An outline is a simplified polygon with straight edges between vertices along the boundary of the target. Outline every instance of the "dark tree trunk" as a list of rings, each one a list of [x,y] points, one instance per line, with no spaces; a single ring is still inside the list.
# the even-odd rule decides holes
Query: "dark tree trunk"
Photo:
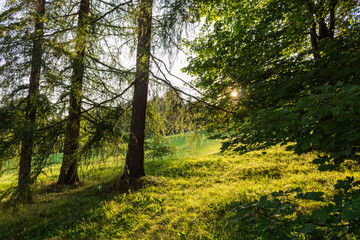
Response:
[[[320,41],[324,39],[329,38],[330,35],[329,32],[327,25],[325,22],[324,18],[320,18],[318,22],[319,28],[319,41]]]
[[[22,142],[19,167],[18,190],[18,199],[25,202],[32,202],[31,185],[31,168],[35,129],[37,110],[37,101],[39,90],[39,83],[41,68],[44,24],[43,19],[45,12],[45,0],[36,0],[36,11],[33,46],[32,53],[31,70],[29,84],[29,94],[26,101],[26,113],[25,117],[27,121],[27,129],[25,129],[22,138]]]
[[[138,39],[136,63],[136,67],[135,82],[133,104],[132,116],[130,132],[130,136],[123,178],[137,178],[145,176],[144,165],[144,151],[145,129],[145,125],[147,105],[148,86],[151,48],[151,36],[152,14],[152,8],[153,0],[142,0],[140,4],[140,10],[138,20]]]
[[[65,132],[64,153],[63,160],[58,181],[58,184],[65,185],[71,185],[79,181],[78,172],[78,158],[77,153],[79,148],[80,126],[81,112],[82,90],[86,51],[88,34],[90,6],[90,0],[81,0],[78,15],[78,26],[76,40],[75,56],[72,62],[73,75],[71,79],[70,100],[68,119]]]
[[[335,27],[335,13],[336,5],[338,4],[338,0],[332,0],[330,3],[329,9],[330,13],[329,20],[330,21],[329,26],[329,30],[330,38],[333,39],[335,35],[334,31]]]
[[[309,30],[311,46],[313,50],[313,55],[315,59],[318,59],[320,56],[318,52],[319,48],[318,43],[318,36],[316,30],[316,17],[315,15],[313,2],[309,1],[306,1],[306,7],[309,13],[309,18],[311,22],[311,25]]]
[[[316,31],[316,25],[317,24],[313,23],[310,29],[310,35],[311,45],[314,52],[313,55],[315,59],[318,59],[320,56],[318,52],[319,51],[318,38]]]
[[[310,14],[312,21],[309,33],[310,33],[310,39],[312,48],[314,53],[313,52],[314,59],[320,59],[320,41],[326,39],[333,39],[335,34],[334,32],[335,26],[335,20],[336,22],[335,15],[336,7],[338,3],[338,0],[330,0],[329,5],[327,10],[329,15],[329,22],[327,23],[322,15],[318,16],[318,15],[315,11],[314,2],[306,1],[306,7]],[[317,8],[320,9],[325,9],[324,1],[319,1]],[[316,26],[318,26],[318,33],[316,30]]]

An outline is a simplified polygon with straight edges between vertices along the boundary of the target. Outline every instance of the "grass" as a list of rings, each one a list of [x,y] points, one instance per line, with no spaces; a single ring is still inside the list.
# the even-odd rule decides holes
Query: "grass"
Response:
[[[299,187],[306,191],[324,191],[327,198],[334,194],[333,184],[339,179],[354,175],[358,180],[360,176],[358,168],[344,168],[340,171],[326,172],[318,172],[311,162],[314,156],[310,154],[298,156],[279,147],[270,148],[265,155],[256,151],[241,156],[229,153],[219,154],[220,142],[199,138],[197,142],[188,142],[187,137],[179,135],[171,138],[178,150],[176,155],[170,155],[163,158],[153,158],[145,162],[147,176],[131,184],[119,179],[124,161],[123,156],[110,158],[81,168],[82,185],[72,188],[60,188],[54,184],[59,165],[53,165],[47,169],[47,175],[42,175],[34,188],[35,194],[35,203],[30,205],[21,205],[8,207],[6,202],[1,203],[0,228],[0,239],[246,239],[250,236],[242,236],[227,218],[234,204],[238,202],[249,202],[260,196],[279,190],[287,190]],[[315,202],[299,202],[303,212],[319,207]],[[3,179],[12,179],[8,176],[3,176],[0,185],[3,189]]]

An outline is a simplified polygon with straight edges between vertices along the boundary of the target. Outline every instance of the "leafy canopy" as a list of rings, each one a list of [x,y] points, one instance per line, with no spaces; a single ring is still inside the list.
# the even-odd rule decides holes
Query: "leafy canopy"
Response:
[[[359,160],[360,121],[359,116],[360,110],[357,106],[360,100],[360,81],[359,77],[360,49],[358,43],[360,39],[359,2],[330,0],[318,1],[311,0],[303,1],[268,0],[242,1],[223,0],[204,5],[203,14],[206,18],[202,34],[188,45],[193,55],[186,70],[196,77],[196,85],[204,90],[207,99],[213,103],[236,112],[228,117],[228,121],[219,121],[213,116],[212,126],[219,130],[225,129],[231,137],[224,145],[223,149],[232,148],[243,153],[252,149],[258,149],[280,143],[286,144],[294,143],[288,146],[298,154],[315,150],[323,153],[315,162],[320,163],[322,169],[333,169],[347,159]],[[230,93],[235,90],[241,93],[237,98],[231,97]]]

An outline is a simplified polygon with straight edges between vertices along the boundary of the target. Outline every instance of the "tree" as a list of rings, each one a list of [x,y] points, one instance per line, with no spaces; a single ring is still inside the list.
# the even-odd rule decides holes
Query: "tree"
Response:
[[[135,86],[134,91],[132,115],[128,148],[123,176],[126,178],[137,178],[145,176],[144,163],[144,151],[145,129],[146,110],[147,104],[148,87],[150,64],[151,45],[152,11],[153,0],[141,0],[138,21],[138,38],[136,60]]]
[[[68,121],[66,127],[65,134],[64,151],[63,160],[58,180],[58,184],[65,185],[70,185],[79,181],[78,172],[78,163],[77,152],[79,148],[80,125],[82,93],[85,64],[85,60],[87,49],[87,43],[89,23],[90,4],[90,0],[81,0],[78,15],[78,23],[75,47],[75,51],[72,63],[73,74],[71,79],[70,96],[70,102],[68,116]]]
[[[172,0],[158,1],[164,5],[158,7],[159,14],[152,17],[152,10],[154,2],[151,0],[141,0],[138,18],[138,37],[136,63],[135,84],[133,102],[132,117],[128,149],[123,177],[126,178],[137,178],[145,175],[144,168],[144,147],[146,110],[148,90],[148,83],[150,74],[156,79],[161,79],[154,74],[150,68],[150,58],[155,62],[157,61],[155,56],[151,52],[151,44],[154,48],[161,47],[161,51],[170,53],[173,47],[178,48],[178,44],[179,40],[182,36],[183,30],[183,25],[195,20],[194,14],[191,11],[192,2],[185,0]],[[152,23],[156,26],[153,32],[151,27]],[[167,84],[171,84],[167,81],[162,81]],[[154,65],[159,69],[159,64]]]
[[[223,147],[243,152],[270,146],[278,143],[289,144],[288,148],[300,153],[317,150],[323,154],[314,162],[320,163],[322,169],[334,168],[347,159],[359,160],[359,115],[355,105],[359,98],[359,72],[355,70],[360,60],[358,43],[359,37],[359,2],[330,0],[318,1],[294,1],[290,2],[281,0],[259,1],[228,1],[224,0],[206,4],[210,10],[204,14],[208,17],[204,28],[210,32],[197,38],[191,45],[191,49],[195,54],[187,70],[197,77],[197,86],[202,88],[211,102],[223,107],[231,108],[237,113],[226,116],[229,120],[224,122],[212,121],[219,130],[226,130],[231,137]],[[229,93],[235,89],[242,94],[236,98],[232,98]]]
[[[32,201],[31,188],[30,190],[31,180],[31,167],[34,139],[34,131],[36,128],[37,101],[39,93],[39,84],[42,59],[42,52],[44,24],[45,6],[45,0],[36,0],[36,9],[34,34],[31,65],[31,71],[29,83],[29,94],[26,100],[26,118],[28,126],[23,133],[19,168],[18,189],[18,196],[20,200],[28,202]]]
[[[30,185],[34,182],[46,164],[50,154],[54,152],[54,147],[57,143],[62,124],[56,121],[61,117],[55,112],[57,108],[48,94],[51,88],[47,70],[52,62],[50,58],[49,38],[55,30],[50,28],[54,7],[58,2],[54,1],[46,7],[46,16],[45,12],[45,3],[41,1],[7,1],[5,9],[1,14],[0,32],[3,37],[0,42],[1,62],[0,73],[0,89],[1,93],[0,106],[0,140],[1,162],[7,162],[7,166],[13,168],[19,167],[18,187],[13,196],[23,201],[31,201]],[[11,187],[1,195],[6,196],[13,193]],[[28,79],[30,74],[30,84]]]
[[[164,64],[167,72],[171,74],[168,70],[164,62],[158,59],[151,51],[150,45],[153,45],[153,49],[160,47],[159,52],[171,54],[173,49],[179,50],[179,40],[183,37],[184,25],[195,22],[198,18],[197,11],[194,11],[194,1],[180,0],[169,0],[159,1],[160,6],[157,6],[157,16],[152,16],[153,1],[145,0],[147,1],[140,1],[140,9],[138,19],[138,39],[136,63],[135,86],[133,101],[133,109],[131,126],[130,131],[130,137],[123,178],[137,178],[145,175],[144,168],[144,147],[146,108],[148,91],[149,74],[157,81],[164,83],[173,89],[179,91],[179,89],[173,87],[159,65]],[[151,71],[150,66],[150,58],[154,62],[156,67],[164,78],[158,76]],[[151,28],[152,22],[154,24],[153,33]]]

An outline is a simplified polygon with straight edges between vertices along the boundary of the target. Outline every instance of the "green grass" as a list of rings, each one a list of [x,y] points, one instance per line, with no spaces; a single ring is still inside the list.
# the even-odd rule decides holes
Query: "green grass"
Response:
[[[129,183],[119,179],[124,161],[123,156],[109,158],[81,167],[81,176],[83,183],[73,188],[61,188],[55,185],[59,164],[48,167],[46,175],[42,175],[34,188],[35,194],[35,203],[30,205],[20,205],[10,208],[6,202],[1,203],[0,228],[0,239],[246,239],[250,237],[241,235],[227,218],[235,203],[252,201],[260,196],[279,190],[287,190],[300,187],[305,191],[324,191],[327,198],[334,194],[333,184],[339,179],[354,175],[358,180],[360,175],[357,168],[344,168],[340,171],[326,172],[318,172],[311,162],[314,156],[310,154],[298,156],[286,151],[280,146],[268,150],[266,155],[255,151],[241,156],[228,153],[219,154],[220,143],[215,140],[202,139],[196,142],[189,142],[187,137],[179,135],[171,137],[174,144],[178,149],[177,154],[161,158],[147,160],[145,164],[147,176],[133,183]],[[316,203],[303,201],[299,203],[301,210],[305,212],[320,206]],[[3,187],[3,179],[12,179],[8,176],[2,176],[0,187]]]

